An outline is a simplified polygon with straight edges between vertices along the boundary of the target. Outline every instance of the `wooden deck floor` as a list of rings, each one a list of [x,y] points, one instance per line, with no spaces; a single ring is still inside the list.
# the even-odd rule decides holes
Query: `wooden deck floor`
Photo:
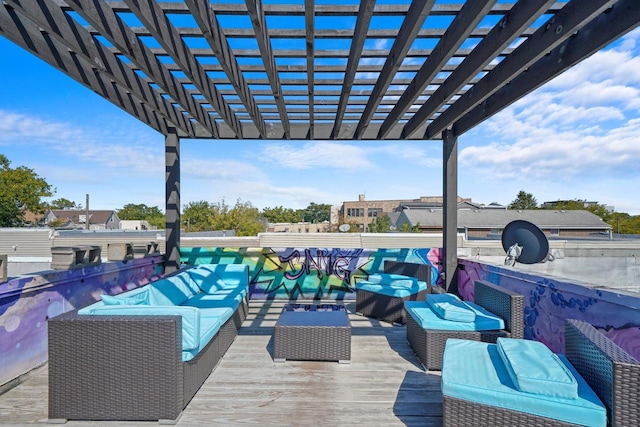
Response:
[[[352,363],[293,361],[274,363],[272,355],[272,338],[274,326],[284,302],[268,302],[252,301],[249,315],[232,346],[187,407],[179,421],[178,426],[249,425],[277,426],[290,425],[320,425],[342,426],[354,424],[366,426],[440,426],[442,422],[440,379],[439,373],[426,373],[406,341],[405,328],[355,315],[355,302],[346,303],[352,326]],[[23,383],[0,396],[0,425],[42,425],[47,423],[47,372],[46,365],[28,375]],[[157,425],[157,422],[89,422],[69,421],[68,426],[136,426]]]

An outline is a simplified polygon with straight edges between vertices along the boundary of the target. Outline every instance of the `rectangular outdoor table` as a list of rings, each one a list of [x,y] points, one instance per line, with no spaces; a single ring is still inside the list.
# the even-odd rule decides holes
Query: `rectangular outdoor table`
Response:
[[[351,355],[351,326],[345,305],[329,304],[289,304],[284,306],[279,318],[275,326],[274,337],[274,362],[283,362],[287,360],[313,360],[336,361],[340,363],[350,363]]]

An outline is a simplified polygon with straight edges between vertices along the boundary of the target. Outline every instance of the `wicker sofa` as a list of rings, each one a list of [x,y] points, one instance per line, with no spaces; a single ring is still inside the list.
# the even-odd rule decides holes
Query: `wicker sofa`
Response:
[[[540,399],[540,395],[524,395],[523,399],[529,399],[532,403],[520,405],[517,409],[504,408],[505,399],[499,399],[494,391],[484,395],[476,390],[473,394],[473,402],[470,393],[465,393],[464,397],[451,397],[444,385],[450,374],[465,383],[473,373],[464,373],[465,368],[458,364],[450,365],[451,359],[447,359],[443,377],[443,426],[455,426],[478,425],[477,420],[482,420],[482,425],[503,426],[523,425],[558,426],[594,425],[623,426],[640,426],[640,363],[589,324],[582,321],[570,319],[565,322],[565,356],[572,366],[588,387],[578,386],[580,396],[593,396],[585,401],[592,411],[598,411],[601,415],[582,415],[582,420],[576,416],[578,411],[576,399],[570,399],[566,405],[561,405],[554,418],[545,408],[544,404],[534,403]],[[481,364],[477,359],[489,356],[484,352],[467,365],[466,370],[475,372]],[[459,353],[452,353],[455,359],[461,360]],[[486,387],[492,381],[482,381],[482,386]],[[477,402],[488,399],[491,404]],[[492,362],[497,363],[501,358],[497,357]],[[454,370],[449,370],[449,366],[455,366]],[[453,344],[448,350],[455,349]]]
[[[522,338],[524,331],[524,297],[509,290],[484,281],[475,281],[474,286],[475,295],[474,302],[488,311],[498,316],[504,320],[505,329],[495,330],[467,331],[429,328],[424,326],[411,314],[411,310],[407,310],[406,332],[408,341],[426,370],[440,370],[442,366],[442,359],[446,341],[450,338],[457,338],[488,342],[495,342],[500,337]]]
[[[383,274],[370,275],[369,280],[363,281],[356,284],[356,313],[391,323],[406,324],[406,314],[404,307],[404,301],[424,301],[427,294],[431,292],[431,270],[429,265],[388,260],[384,261]],[[390,282],[395,278],[400,278],[400,276],[412,279],[414,283],[405,289],[397,289],[393,292],[386,292],[373,286],[368,286],[375,276],[378,282]],[[382,283],[382,289],[386,285]]]
[[[247,314],[249,298],[248,291],[249,280],[248,265],[225,265],[200,265],[163,278],[146,286],[111,297],[103,296],[103,300],[79,310],[74,310],[50,319],[48,323],[49,367],[49,422],[65,422],[69,420],[157,420],[163,423],[176,423],[182,412],[230,346]],[[181,292],[191,296],[173,307],[165,298],[181,301]],[[146,293],[147,302],[140,304],[133,301]],[[205,342],[197,342],[204,336]]]

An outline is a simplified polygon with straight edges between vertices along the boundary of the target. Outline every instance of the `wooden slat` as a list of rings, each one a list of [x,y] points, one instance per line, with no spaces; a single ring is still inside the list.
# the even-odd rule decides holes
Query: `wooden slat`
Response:
[[[234,132],[237,138],[242,138],[242,128],[237,117],[217,90],[215,86],[210,84],[205,71],[195,57],[194,51],[188,48],[173,25],[164,14],[155,0],[124,0],[130,9],[151,32],[164,49],[164,54],[168,54],[182,69],[187,76],[215,109],[223,120]]]
[[[203,30],[204,36],[234,88],[237,94],[244,104],[245,108],[261,136],[266,138],[266,129],[264,120],[256,104],[250,89],[241,72],[233,50],[229,46],[226,37],[223,32],[214,11],[209,7],[208,3],[192,0],[185,0],[195,20],[199,26]],[[206,84],[215,88],[207,78]],[[180,34],[177,30],[175,34]],[[221,103],[220,108],[224,107]]]
[[[511,81],[509,85],[503,87],[456,122],[452,128],[455,134],[459,135],[505,108],[512,103],[521,98],[618,38],[640,25],[640,3],[636,0],[619,0],[610,10],[600,15],[591,22],[583,27],[578,33],[568,39],[534,64],[524,73],[520,74]]]
[[[403,131],[403,136],[411,136],[419,126],[432,116],[467,83],[469,79],[476,75],[490,62],[499,55],[506,54],[508,45],[519,36],[522,31],[527,28],[539,17],[546,12],[554,0],[537,0],[526,2],[518,2],[514,6],[466,58],[462,63],[422,106],[406,125]]]
[[[115,46],[149,77],[197,120],[214,138],[218,137],[217,127],[210,116],[204,112],[202,108],[197,105],[192,97],[187,95],[184,86],[179,83],[170,72],[153,54],[106,3],[87,0],[69,0],[65,2],[84,19],[101,32],[102,36]]]
[[[542,25],[531,37],[526,40],[510,55],[498,64],[478,82],[474,85],[473,90],[467,92],[433,121],[428,127],[424,139],[430,139],[440,134],[443,130],[509,82],[516,76],[572,35],[593,18],[610,7],[610,1],[606,0],[587,2],[580,0],[574,0],[565,6],[562,13],[550,19],[546,25]]]
[[[435,0],[425,0],[411,3],[398,34],[390,51],[386,57],[387,58],[362,117],[357,127],[354,135],[354,139],[360,139],[364,133],[370,122],[376,109],[381,101],[395,74],[406,57],[416,36],[434,4]],[[365,51],[362,56],[367,56]]]
[[[352,327],[352,348],[350,365],[334,362],[292,361],[274,364],[272,338],[275,323],[285,301],[251,301],[250,312],[234,342],[218,365],[186,408],[178,422],[177,426],[210,425],[338,425],[387,426],[440,426],[442,422],[440,372],[425,372],[407,342],[405,327],[392,325],[356,315],[354,302],[346,302]],[[26,424],[47,425],[47,365],[28,374],[20,385],[0,395],[0,425]],[[126,426],[157,425],[157,422],[82,422],[82,426]]]
[[[404,92],[393,109],[382,124],[378,138],[383,140],[392,128],[423,92],[426,87],[434,80],[436,76],[466,39],[473,30],[490,10],[497,0],[476,0],[466,2],[462,10],[456,16],[444,35],[440,40],[435,48]]]

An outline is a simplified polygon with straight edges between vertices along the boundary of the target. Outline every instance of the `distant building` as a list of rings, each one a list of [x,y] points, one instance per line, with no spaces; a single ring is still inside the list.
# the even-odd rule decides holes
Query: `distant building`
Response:
[[[301,222],[295,223],[268,223],[267,228],[267,232],[299,233],[325,233],[331,231],[331,225],[328,221],[324,221],[320,223]]]
[[[87,229],[87,210],[48,210],[45,214],[43,220],[46,226],[57,220],[61,220],[61,223],[55,228],[72,229]],[[120,229],[120,220],[116,212],[112,210],[89,210],[88,227],[89,230]]]
[[[442,196],[425,196],[415,199],[380,200],[366,201],[364,194],[360,194],[357,201],[347,201],[343,202],[339,215],[339,222],[354,224],[358,226],[361,232],[369,232],[369,226],[377,217],[396,212],[400,212],[404,209],[409,207],[434,208],[441,208],[443,201]],[[471,199],[465,199],[458,197],[458,202],[471,202]],[[391,225],[395,224],[392,220]]]
[[[151,225],[148,221],[144,220],[120,220],[120,229],[125,230],[143,230],[141,231],[150,230],[156,230],[157,228]]]
[[[464,234],[466,238],[488,238],[499,239],[505,226],[515,220],[525,220],[536,225],[549,237],[589,237],[607,235],[611,235],[612,227],[595,214],[585,210],[525,210],[489,209],[481,208],[471,209],[461,204],[458,210],[458,233]],[[442,222],[443,222],[442,209],[404,209],[395,223],[398,230],[402,230],[403,226],[412,229],[417,226],[420,232],[433,233],[441,233],[443,229]]]

